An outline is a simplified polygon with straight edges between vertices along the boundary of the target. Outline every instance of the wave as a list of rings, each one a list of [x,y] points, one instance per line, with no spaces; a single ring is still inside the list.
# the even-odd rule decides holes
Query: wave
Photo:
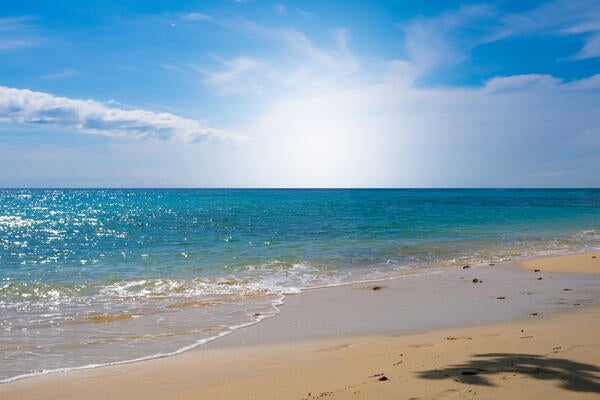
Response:
[[[600,249],[600,231],[590,229],[573,232],[562,237],[522,237],[508,240],[493,238],[400,247],[390,258],[356,267],[308,261],[293,262],[274,259],[267,262],[223,267],[203,272],[212,276],[184,278],[133,277],[100,282],[90,282],[71,285],[46,282],[18,282],[6,276],[0,284],[0,305],[7,313],[0,324],[5,340],[5,370],[0,375],[0,383],[47,373],[131,362],[177,354],[226,335],[242,327],[249,326],[278,313],[286,295],[299,293],[308,289],[395,278],[406,273],[431,273],[442,267],[470,264],[475,265],[522,259],[533,256],[561,254]],[[73,358],[59,361],[59,366],[54,355],[64,351],[67,345]],[[109,360],[107,354],[118,358]],[[47,352],[39,355],[40,348]],[[50,360],[46,365],[40,360]]]

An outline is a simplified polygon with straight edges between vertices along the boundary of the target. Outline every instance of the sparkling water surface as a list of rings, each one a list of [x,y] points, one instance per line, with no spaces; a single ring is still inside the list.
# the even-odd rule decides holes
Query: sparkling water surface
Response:
[[[163,190],[43,190],[0,190],[0,382],[45,371],[119,362],[178,352],[274,314],[285,294],[296,293],[305,288],[389,277],[416,270],[426,273],[434,267],[489,262],[540,254],[582,251],[600,248],[600,189],[555,190]]]

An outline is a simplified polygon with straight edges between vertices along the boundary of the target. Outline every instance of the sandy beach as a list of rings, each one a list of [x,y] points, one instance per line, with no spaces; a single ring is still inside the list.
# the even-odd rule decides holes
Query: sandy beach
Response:
[[[491,399],[529,398],[598,399],[600,393],[600,252],[535,259],[517,265],[502,264],[441,269],[435,273],[416,275],[386,281],[312,290],[288,298],[277,316],[181,355],[129,364],[45,375],[0,385],[0,398],[5,399],[297,399]]]

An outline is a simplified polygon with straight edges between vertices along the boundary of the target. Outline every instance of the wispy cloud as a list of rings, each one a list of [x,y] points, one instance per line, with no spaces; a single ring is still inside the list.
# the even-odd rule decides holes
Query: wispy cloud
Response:
[[[60,72],[52,73],[44,75],[41,76],[40,79],[47,80],[55,80],[68,78],[77,75],[77,71],[73,69],[69,68],[66,68],[66,69]]]
[[[213,21],[220,27],[243,36],[242,41],[257,41],[272,46],[273,51],[267,53],[247,54],[226,58],[211,54],[216,64],[202,64],[191,62],[176,65],[164,63],[161,67],[165,70],[177,74],[187,80],[196,80],[215,88],[222,94],[249,94],[254,95],[289,90],[297,91],[332,84],[353,75],[361,69],[360,61],[350,49],[350,35],[346,29],[340,28],[331,30],[326,44],[315,42],[304,33],[291,27],[275,28],[243,18],[231,20]]]
[[[582,49],[572,56],[571,60],[600,57],[600,0],[584,0],[580,1],[564,0],[557,0],[541,4],[525,12],[516,14],[506,13],[491,5],[476,5],[464,6],[430,17],[418,17],[406,23],[397,24],[405,36],[405,42],[408,58],[417,74],[426,74],[437,68],[451,66],[466,61],[473,49],[482,45],[514,37],[521,37],[535,35],[549,35],[553,36],[580,35],[582,42]]]
[[[594,31],[600,29],[600,0],[556,0],[544,3],[523,13],[515,14],[506,14],[499,16],[499,23],[492,27],[492,34],[488,40],[496,40],[507,37],[540,33],[563,34],[579,34]]]
[[[303,17],[314,17],[315,15],[314,13],[307,11],[303,9],[297,8],[295,8],[294,11],[299,15]]]
[[[467,6],[429,18],[419,17],[407,23],[398,24],[398,28],[404,32],[406,49],[413,68],[422,75],[437,67],[457,64],[467,58],[469,53],[477,44],[484,33],[481,22],[492,20],[496,14],[492,7],[483,5],[484,6]]]
[[[0,87],[0,121],[14,123],[43,124],[80,133],[102,135],[107,137],[141,139],[159,139],[163,140],[178,139],[187,142],[197,142],[207,139],[233,141],[244,139],[228,132],[209,127],[198,121],[185,118],[169,113],[160,113],[138,109],[128,109],[110,104],[101,103],[93,100],[83,100],[54,96],[50,94],[23,89]]]
[[[260,60],[248,57],[239,57],[229,60],[214,56],[222,68],[215,71],[200,67],[196,65],[188,65],[193,69],[202,73],[205,77],[205,82],[210,85],[217,87],[223,90],[227,93],[252,92],[258,94],[262,92],[263,84],[267,75],[269,75],[269,66]]]
[[[573,56],[573,59],[580,60],[584,59],[600,57],[600,29],[593,34],[589,35],[582,49],[578,53]]]
[[[262,92],[263,86],[277,90],[281,88],[297,90],[326,84],[328,85],[352,75],[359,71],[361,67],[360,62],[350,49],[350,40],[348,31],[342,28],[332,30],[327,44],[317,43],[302,32],[293,28],[275,28],[242,18],[231,21],[222,21],[218,23],[225,28],[239,33],[254,40],[263,41],[274,45],[275,51],[257,56],[242,56],[227,60],[215,57],[221,68],[207,67],[197,68],[207,76],[206,82],[215,86],[219,85],[227,92],[239,92],[245,90],[253,93]]]
[[[275,7],[277,14],[284,16],[288,14],[288,10],[286,6],[283,4],[276,4]]]
[[[208,82],[216,85],[231,82],[237,80],[245,74],[260,67],[260,61],[247,57],[238,57],[231,60],[227,60],[216,57],[225,67],[225,69],[218,72],[211,72],[199,69],[207,75]]]
[[[301,60],[304,65],[310,64],[314,68],[337,76],[348,75],[357,71],[360,67],[359,61],[349,49],[349,34],[347,30],[342,28],[334,29],[330,34],[335,46],[319,46],[302,32],[293,28],[273,28],[250,21],[246,19],[241,19],[236,23],[234,28],[253,35],[282,44],[281,53],[274,57],[291,57],[296,61]]]
[[[38,29],[30,22],[34,19],[31,17],[14,17],[12,18],[0,18],[0,51],[7,51],[21,48],[34,47],[43,44],[45,40],[38,34]]]
[[[489,80],[485,85],[484,90],[490,93],[502,93],[520,91],[528,89],[540,89],[554,87],[562,82],[562,80],[546,74],[525,74],[521,75],[516,75],[504,77],[496,77]]]
[[[188,21],[204,21],[209,20],[212,18],[211,17],[205,14],[197,12],[191,12],[189,13],[185,13],[180,15],[181,19]]]
[[[582,35],[583,48],[571,58],[577,60],[600,56],[600,0],[581,0],[577,1],[567,0],[556,0],[542,4],[525,13],[517,14],[507,14],[502,16],[498,25],[486,40],[493,41],[513,36],[522,36],[534,34],[569,35]]]

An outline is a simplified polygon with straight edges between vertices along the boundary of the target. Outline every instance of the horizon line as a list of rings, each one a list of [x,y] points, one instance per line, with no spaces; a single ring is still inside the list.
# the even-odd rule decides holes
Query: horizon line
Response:
[[[587,187],[583,186],[563,187],[495,187],[491,186],[471,187],[472,186],[458,187],[427,186],[419,187],[395,187],[391,186],[371,187],[313,187],[305,186],[295,187],[275,186],[253,187],[249,186],[231,187],[204,187],[200,186],[196,187],[176,187],[167,186],[163,187],[143,186],[108,186],[104,187],[98,186],[65,187],[57,186],[43,186],[4,187],[0,186],[0,190],[593,190],[600,189],[600,187]]]

